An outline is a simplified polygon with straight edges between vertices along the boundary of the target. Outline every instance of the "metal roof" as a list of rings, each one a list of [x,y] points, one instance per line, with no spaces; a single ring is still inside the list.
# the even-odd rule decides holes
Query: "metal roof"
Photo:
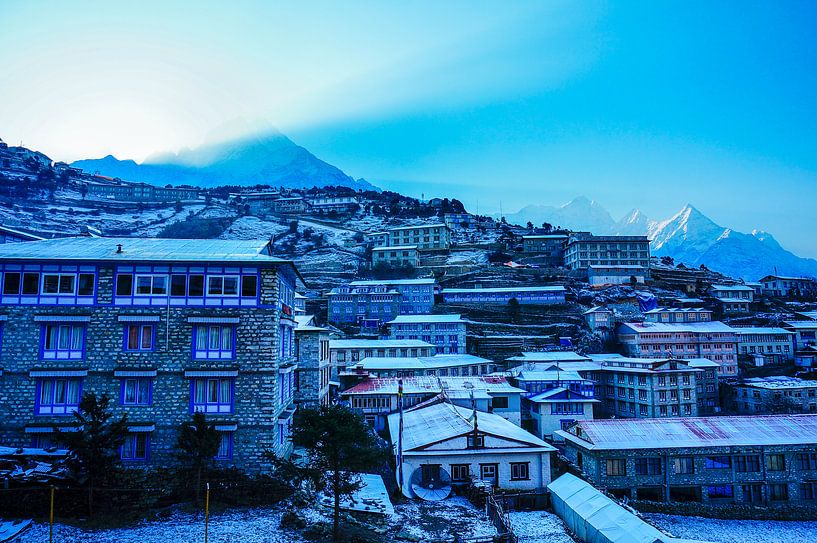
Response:
[[[575,361],[587,361],[591,359],[587,356],[581,355],[573,351],[550,351],[548,352],[524,352],[517,356],[508,358],[509,361],[536,362],[552,362]]]
[[[463,294],[482,292],[491,293],[537,292],[563,292],[566,290],[564,286],[527,286],[521,285],[517,287],[497,287],[475,288],[461,288],[443,289],[443,295],[452,293]]]
[[[817,388],[817,381],[810,381],[795,377],[785,376],[768,376],[764,377],[745,378],[738,386],[745,386],[749,387],[775,390],[784,389],[794,389]]]
[[[734,329],[736,334],[740,335],[757,334],[783,334],[790,335],[794,332],[777,327],[735,327]]]
[[[363,280],[353,281],[349,283],[349,286],[360,286],[405,285],[419,285],[434,284],[436,279],[430,278],[421,278],[419,279],[413,279],[371,280]]]
[[[687,323],[661,323],[655,322],[633,323],[624,323],[622,325],[638,333],[680,333],[686,332],[697,333],[724,333],[729,332],[734,333],[735,329],[719,321],[713,321],[709,322]]]
[[[357,363],[352,367],[367,370],[388,370],[419,369],[423,370],[454,367],[487,364],[493,364],[490,360],[467,354],[440,354],[428,357],[366,357]]]
[[[329,349],[368,349],[391,348],[430,348],[435,347],[431,344],[420,340],[407,340],[409,339],[393,340],[353,339],[341,339],[337,340],[329,340]]]
[[[401,324],[424,323],[467,323],[462,319],[460,314],[425,314],[421,315],[401,315],[386,324]]]
[[[421,376],[417,377],[399,377],[371,378],[350,388],[341,394],[346,395],[388,394],[393,395],[398,393],[399,385],[402,380],[404,394],[438,393],[444,390],[448,392],[457,391],[482,390],[492,393],[524,393],[524,390],[513,386],[508,383],[505,377],[497,376],[443,377],[429,376]]]
[[[402,246],[389,246],[377,247],[372,249],[373,252],[379,251],[383,251],[412,250],[416,250],[418,249],[417,245],[404,245]]]
[[[817,444],[817,415],[775,415],[755,416],[739,416],[639,419],[624,419],[581,421],[572,428],[573,432],[581,430],[581,438],[574,433],[560,430],[557,434],[574,443],[588,449],[600,450],[655,449],[665,448],[710,447]]]

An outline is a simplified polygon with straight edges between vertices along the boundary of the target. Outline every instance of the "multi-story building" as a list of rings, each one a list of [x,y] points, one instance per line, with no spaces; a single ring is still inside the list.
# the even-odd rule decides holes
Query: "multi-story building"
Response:
[[[592,286],[616,285],[635,284],[643,284],[649,275],[647,268],[637,265],[589,265],[587,269],[588,283]]]
[[[813,504],[817,494],[817,415],[777,415],[773,416],[742,416],[671,419],[625,419],[580,421],[569,429],[557,432],[565,441],[565,455],[594,486],[618,496],[655,501],[689,501],[716,504],[783,505],[791,503]]]
[[[389,232],[375,232],[373,233],[368,233],[364,235],[364,242],[370,245],[375,248],[389,246]]]
[[[716,299],[722,310],[725,314],[744,313],[749,312],[749,306],[754,300],[754,288],[744,285],[723,285],[713,284],[709,290],[709,294]]]
[[[564,387],[557,387],[523,399],[522,406],[523,427],[541,439],[552,441],[561,441],[561,437],[554,433],[558,430],[565,430],[580,420],[594,420],[594,404],[600,403],[598,399],[591,398]]]
[[[776,327],[734,327],[738,342],[738,355],[754,357],[761,356],[771,362],[781,362],[793,359],[794,347],[794,332]]]
[[[295,330],[295,346],[297,365],[295,372],[295,402],[306,407],[314,407],[329,404],[331,400],[330,393],[330,383],[332,374],[330,360],[330,333],[328,329],[308,324],[299,323]]]
[[[423,224],[419,225],[393,228],[388,230],[389,236],[389,246],[405,246],[412,245],[423,251],[444,250],[449,250],[451,243],[451,233],[449,228],[444,224]]]
[[[810,381],[788,376],[769,376],[763,377],[746,378],[731,386],[731,406],[734,411],[741,414],[764,414],[787,413],[817,413],[817,381]]]
[[[280,192],[275,190],[259,191],[236,193],[231,193],[228,198],[228,202],[247,206],[252,214],[257,214],[260,212],[274,210],[274,202],[281,198]]]
[[[0,387],[6,400],[0,418],[0,441],[13,446],[48,445],[54,426],[69,425],[85,391],[112,396],[115,415],[128,414],[130,432],[121,451],[122,459],[134,464],[168,465],[176,462],[177,428],[195,412],[203,412],[223,435],[217,460],[253,472],[269,467],[266,450],[285,456],[291,451],[290,426],[295,409],[293,401],[295,357],[292,309],[297,272],[292,262],[272,257],[268,241],[190,240],[82,237],[0,245],[2,342]]]
[[[817,320],[809,321],[787,321],[782,324],[781,327],[794,333],[794,350],[801,350],[807,347],[817,345]]]
[[[712,322],[664,323],[652,322],[620,324],[617,331],[618,338],[629,356],[644,358],[670,358],[685,359],[702,358],[710,360],[718,364],[718,370],[721,377],[737,377],[737,337],[734,329],[717,320]]]
[[[399,410],[398,396],[402,389],[402,408],[407,409],[434,398],[439,397],[459,406],[469,408],[474,407],[482,412],[492,412],[517,425],[521,425],[520,406],[520,397],[524,391],[509,384],[505,378],[500,376],[460,377],[424,377],[378,378],[368,379],[344,391],[341,395],[353,409],[360,410],[366,418],[378,431],[385,427],[386,416]]]
[[[305,211],[307,205],[303,197],[292,196],[290,197],[281,197],[272,202],[273,210],[277,213],[301,213]]]
[[[199,193],[198,189],[178,187],[159,187],[145,183],[129,183],[121,181],[99,179],[98,181],[85,183],[88,189],[87,197],[91,199],[106,199],[127,202],[167,202],[197,200]]]
[[[775,297],[788,297],[814,295],[817,294],[817,283],[814,278],[800,277],[788,277],[782,276],[770,275],[763,278],[759,281],[762,285],[762,291],[764,295]]]
[[[650,257],[649,239],[645,236],[595,236],[589,233],[576,233],[569,236],[565,252],[565,266],[573,270],[584,270],[591,266],[638,266],[649,271]]]
[[[45,239],[41,237],[21,230],[0,225],[0,244],[7,243],[13,243],[33,241],[40,241]]]
[[[333,368],[333,379],[336,378],[338,372],[345,370],[346,366],[353,365],[365,358],[377,357],[382,358],[404,358],[429,357],[435,353],[435,347],[429,343],[423,341],[402,339],[398,340],[343,339],[334,339],[329,342],[330,361]]]
[[[584,319],[591,331],[599,334],[605,339],[612,337],[615,325],[615,315],[613,311],[601,306],[597,306],[583,312]]]
[[[372,249],[372,266],[406,267],[415,268],[419,266],[420,260],[419,251],[417,246],[392,246],[376,247]]]
[[[522,236],[523,251],[541,256],[545,259],[547,265],[554,267],[559,267],[564,265],[564,256],[565,248],[568,238],[567,234],[551,234],[547,235],[530,235]]]
[[[399,315],[426,314],[431,312],[434,304],[434,295],[435,279],[376,280],[354,281],[345,286],[332,289],[328,296],[328,321],[335,323],[361,323],[365,321],[372,321],[377,325],[390,320]]]
[[[312,197],[308,199],[309,208],[314,212],[331,212],[342,213],[356,210],[359,205],[358,199],[353,196],[321,196],[319,197]]]
[[[538,369],[523,369],[517,370],[511,370],[507,374],[511,383],[526,391],[525,397],[531,397],[556,388],[565,388],[588,398],[596,398],[596,385],[594,381],[583,377],[576,371],[569,371],[558,368]]]
[[[464,213],[445,213],[443,218],[446,226],[451,230],[458,228],[467,228],[474,225],[476,222],[475,217],[466,212]]]
[[[661,307],[644,312],[646,322],[673,323],[683,323],[710,322],[712,319],[712,311],[708,309],[693,307]]]
[[[398,340],[420,340],[434,345],[436,354],[462,354],[466,352],[466,329],[467,321],[463,320],[459,314],[428,314],[426,315],[402,315],[387,323],[389,330],[389,339]]]
[[[518,286],[514,287],[457,288],[445,288],[442,292],[443,303],[506,305],[514,298],[520,305],[540,305],[561,304],[565,303],[565,286]]]
[[[349,382],[354,378],[359,382],[361,377],[405,377],[438,376],[442,377],[475,376],[487,375],[494,372],[496,366],[490,360],[467,354],[444,354],[427,357],[378,357],[366,358],[353,365],[349,364],[341,375],[342,380]]]

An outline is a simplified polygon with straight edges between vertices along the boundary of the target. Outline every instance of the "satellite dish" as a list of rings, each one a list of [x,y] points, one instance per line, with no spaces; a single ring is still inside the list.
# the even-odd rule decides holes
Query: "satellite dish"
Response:
[[[421,466],[414,471],[410,479],[410,487],[414,495],[425,501],[440,501],[446,498],[450,495],[452,489],[451,484],[451,478],[449,474],[442,466],[429,464]]]

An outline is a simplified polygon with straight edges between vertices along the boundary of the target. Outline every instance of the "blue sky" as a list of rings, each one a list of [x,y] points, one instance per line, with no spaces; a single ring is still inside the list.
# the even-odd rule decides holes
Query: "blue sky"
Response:
[[[0,138],[40,149],[56,159],[88,158],[108,154],[140,160],[153,153],[191,146],[263,123],[272,124],[319,156],[356,177],[413,194],[455,196],[482,212],[513,211],[528,203],[560,204],[581,193],[599,201],[617,218],[636,206],[655,218],[666,218],[689,201],[722,225],[745,231],[757,228],[772,232],[785,246],[804,256],[816,256],[817,142],[817,4],[811,2],[343,2],[131,2],[49,2],[0,0]]]

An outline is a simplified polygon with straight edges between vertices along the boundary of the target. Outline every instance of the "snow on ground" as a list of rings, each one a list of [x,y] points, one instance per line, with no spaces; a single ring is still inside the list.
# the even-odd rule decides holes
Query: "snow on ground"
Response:
[[[436,502],[409,501],[395,506],[398,522],[404,523],[401,533],[409,535],[419,541],[442,540],[451,540],[456,536],[461,539],[496,535],[496,530],[483,511],[478,509],[464,497],[453,497],[442,501]]]
[[[659,514],[643,514],[646,520],[663,531],[675,537],[682,538],[696,539],[718,543],[803,543],[817,541],[817,522],[811,521],[736,520],[727,520]]]
[[[197,543],[203,542],[204,526],[204,515],[176,512],[165,519],[141,523],[133,527],[89,530],[59,524],[55,525],[54,539],[63,543]],[[236,510],[211,515],[209,529],[209,542],[214,543],[300,543],[305,541],[298,534],[280,527],[280,521],[283,509],[258,509]],[[23,535],[20,543],[39,543],[48,540],[48,524],[39,522]]]
[[[517,512],[510,512],[511,526],[520,543],[576,543],[567,533],[564,525],[559,517],[551,513],[543,511],[519,511]]]
[[[470,250],[468,251],[452,251],[448,257],[446,263],[450,265],[463,264],[478,264],[482,265],[487,264],[487,255],[484,251]]]
[[[268,239],[274,235],[279,235],[289,231],[289,224],[281,224],[276,221],[265,221],[253,216],[245,216],[235,220],[230,226],[220,237],[224,239],[254,240],[259,239]]]

